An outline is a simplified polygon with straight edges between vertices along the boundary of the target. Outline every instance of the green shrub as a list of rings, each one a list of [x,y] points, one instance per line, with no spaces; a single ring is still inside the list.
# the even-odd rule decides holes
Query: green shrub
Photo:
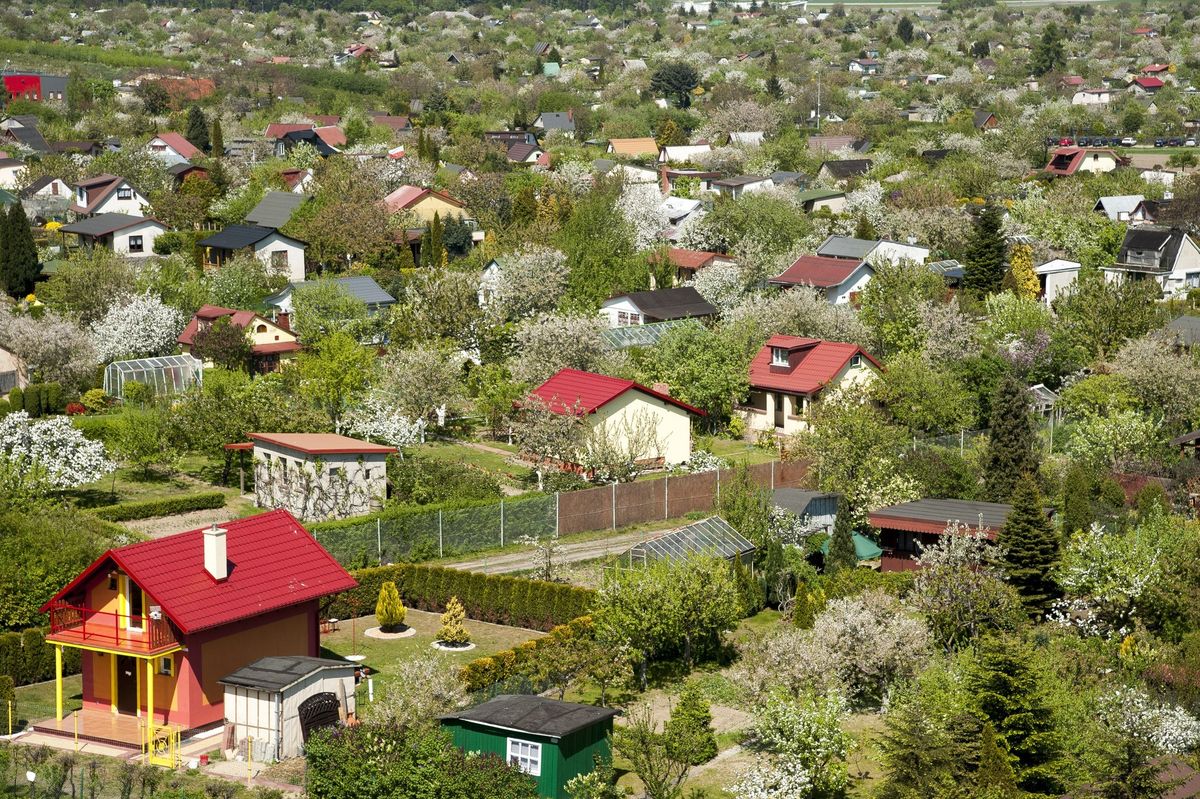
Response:
[[[20,410],[24,408],[23,390],[19,387],[14,387],[9,393],[8,400],[12,410]]]
[[[11,404],[7,398],[0,398],[0,417],[5,416],[13,410]]]
[[[464,646],[470,642],[470,634],[464,623],[466,616],[464,607],[456,596],[451,596],[447,603],[446,611],[442,615],[440,620],[441,624],[437,636],[438,641],[447,646]]]
[[[522,673],[534,673],[538,671],[536,662],[542,650],[570,639],[592,640],[595,636],[594,622],[590,616],[584,615],[551,629],[548,635],[521,643],[512,649],[499,652],[471,661],[461,669],[460,676],[468,692],[478,691]]]
[[[29,384],[24,391],[24,410],[32,417],[37,417],[41,415],[41,386],[38,384]]]
[[[97,413],[107,409],[108,405],[108,397],[102,388],[94,388],[85,392],[81,398],[81,402],[90,412]]]
[[[9,674],[0,675],[0,723],[4,734],[9,735],[13,733],[16,728],[16,721],[20,718],[17,704],[16,683]],[[12,720],[13,727],[9,729],[9,719]]]
[[[172,515],[199,510],[222,508],[226,502],[226,496],[218,490],[157,499],[119,503],[92,509],[91,513],[107,521],[118,522]]]
[[[155,396],[153,388],[146,384],[135,381],[129,381],[123,384],[123,398],[126,403],[139,406],[145,405],[153,401]]]
[[[54,647],[45,642],[46,629],[31,628],[18,632],[0,633],[0,679],[9,676],[17,686],[40,682],[54,678]],[[81,666],[80,651],[64,647],[63,654],[63,674],[67,675],[79,673]],[[0,713],[4,708],[0,704]]]
[[[64,412],[65,408],[64,396],[61,384],[55,382],[45,384],[45,412],[56,414]]]

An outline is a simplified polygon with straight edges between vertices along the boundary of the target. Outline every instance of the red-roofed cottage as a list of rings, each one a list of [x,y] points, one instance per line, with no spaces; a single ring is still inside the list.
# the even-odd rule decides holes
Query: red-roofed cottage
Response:
[[[404,185],[399,187],[382,199],[383,203],[389,213],[411,212],[422,225],[430,225],[436,213],[441,220],[465,216],[464,203],[448,194],[434,189]]]
[[[831,257],[816,255],[804,255],[799,258],[783,273],[768,282],[773,285],[784,287],[807,286],[820,290],[830,304],[843,304],[851,302],[870,280],[875,271],[869,262],[855,258]]]
[[[286,510],[275,511],[107,551],[41,608],[50,615],[48,641],[56,651],[56,718],[36,725],[39,729],[140,748],[143,741],[162,733],[144,720],[182,732],[217,725],[223,721],[224,690],[219,681],[236,670],[266,656],[318,656],[320,601],[357,585],[354,580]],[[65,719],[62,704],[62,649],[81,650],[83,710]]]
[[[284,508],[303,520],[316,521],[345,518],[379,510],[386,495],[386,461],[388,455],[397,452],[396,448],[372,443],[336,434],[276,433],[251,433],[252,444],[227,445],[228,449],[253,449],[256,506],[264,508]]]
[[[182,135],[176,132],[160,132],[146,144],[148,149],[171,164],[186,162],[203,153]]]
[[[556,413],[575,413],[583,417],[594,434],[609,439],[614,446],[629,453],[633,462],[660,465],[678,464],[687,461],[691,454],[691,416],[705,416],[703,411],[681,402],[662,391],[648,388],[632,381],[573,369],[562,369],[531,393]],[[578,453],[564,453],[558,457],[563,463],[578,464],[581,459]]]
[[[1106,173],[1129,163],[1128,159],[1122,157],[1114,150],[1102,148],[1062,147],[1055,150],[1050,161],[1044,169],[1046,173],[1056,176],[1063,177],[1082,172]]]
[[[873,379],[883,368],[878,361],[856,344],[779,335],[770,338],[752,360],[749,370],[750,393],[747,401],[737,407],[750,429],[788,435],[808,428],[804,415],[811,403],[827,388],[843,388]]]
[[[246,330],[251,344],[252,365],[251,370],[255,372],[269,372],[277,370],[281,363],[293,359],[301,347],[294,333],[251,311],[231,309],[212,305],[203,305],[193,316],[177,339],[184,354],[190,354],[197,333],[211,325],[219,318],[228,317],[233,326]]]

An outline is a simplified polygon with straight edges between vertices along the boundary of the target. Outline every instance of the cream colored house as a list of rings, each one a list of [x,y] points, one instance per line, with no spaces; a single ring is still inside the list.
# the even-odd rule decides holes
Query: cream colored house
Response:
[[[584,448],[606,445],[626,454],[631,462],[654,466],[674,465],[688,461],[691,454],[691,416],[705,416],[704,412],[679,401],[660,391],[643,386],[632,381],[573,369],[562,369],[531,393],[555,413],[574,413],[584,419],[590,432]],[[557,456],[563,464],[574,467],[588,459],[586,451]]]
[[[737,410],[745,421],[749,430],[774,432],[783,436],[809,429],[805,413],[823,390],[841,389],[873,380],[882,369],[881,364],[856,344],[777,335],[771,337],[755,356],[749,368],[750,390],[747,400],[737,406]]]
[[[462,217],[466,216],[465,204],[446,193],[427,188],[421,188],[413,186],[401,186],[386,196],[382,201],[390,214],[411,212],[422,225],[429,225],[436,214],[443,221],[449,218]]]
[[[295,334],[276,323],[261,316],[252,311],[225,308],[220,306],[204,305],[194,315],[177,339],[183,354],[191,354],[197,335],[211,326],[220,318],[227,317],[232,326],[245,330],[250,343],[251,362],[247,366],[251,371],[263,373],[277,371],[281,365],[294,360],[301,347]],[[212,366],[212,362],[205,362],[206,367]]]

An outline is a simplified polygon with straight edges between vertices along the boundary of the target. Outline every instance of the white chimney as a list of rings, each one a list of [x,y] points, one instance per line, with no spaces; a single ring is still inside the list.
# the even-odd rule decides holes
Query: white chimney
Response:
[[[213,523],[211,527],[204,531],[204,563],[205,569],[216,581],[224,581],[228,576],[226,530]]]

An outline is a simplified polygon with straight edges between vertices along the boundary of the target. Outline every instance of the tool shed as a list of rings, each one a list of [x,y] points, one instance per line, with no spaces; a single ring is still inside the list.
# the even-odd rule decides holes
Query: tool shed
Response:
[[[454,745],[465,751],[495,754],[534,778],[539,795],[551,799],[567,799],[566,785],[576,775],[592,772],[597,755],[604,759],[612,758],[608,742],[612,729],[613,709],[566,702],[534,695],[501,695],[474,707],[440,717],[441,724],[452,733]]]
[[[344,723],[356,713],[355,688],[355,664],[349,661],[301,656],[264,657],[220,680],[224,687],[225,719],[224,748],[244,754],[248,749],[254,760],[263,762],[301,756],[305,742],[313,730]]]

